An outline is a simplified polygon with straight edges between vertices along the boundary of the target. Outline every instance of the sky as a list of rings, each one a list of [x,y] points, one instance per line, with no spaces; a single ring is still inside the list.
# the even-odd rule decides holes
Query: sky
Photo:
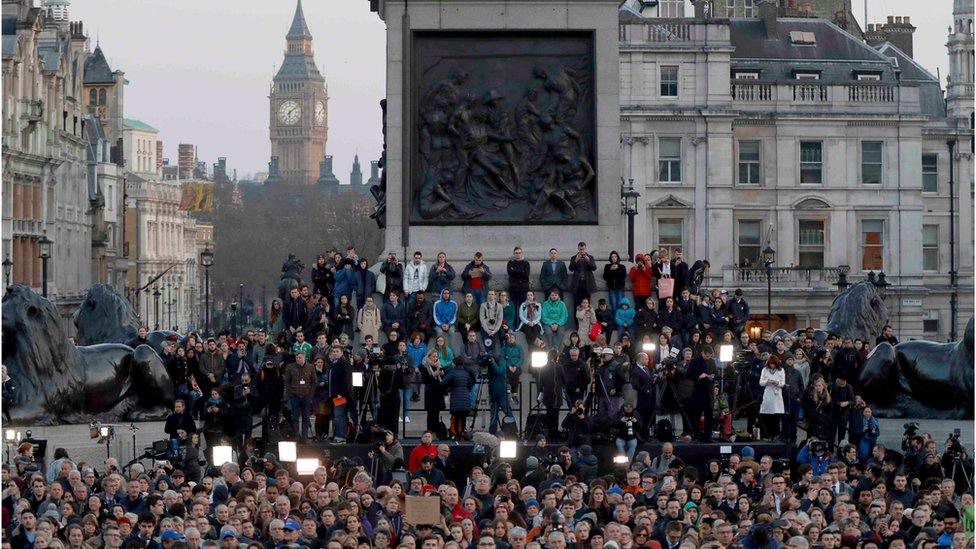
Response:
[[[239,176],[266,170],[270,154],[268,93],[274,72],[281,64],[286,46],[285,36],[294,15],[295,0],[71,0],[71,20],[82,20],[94,46],[98,41],[112,69],[125,71],[125,117],[139,119],[159,129],[159,139],[164,142],[164,156],[176,162],[178,142],[197,144],[199,158],[212,165],[222,155]],[[329,127],[327,154],[334,155],[333,171],[342,182],[348,182],[354,155],[358,152],[365,178],[369,177],[369,161],[377,159],[382,148],[380,99],[385,95],[385,25],[369,8],[368,0],[303,0],[303,8],[313,39],[316,63],[327,81],[329,96]]]
[[[295,0],[72,0],[71,18],[83,21],[92,40],[100,43],[113,70],[126,72],[125,116],[145,121],[160,130],[159,138],[164,141],[164,156],[176,160],[176,145],[181,142],[197,144],[199,158],[210,164],[223,155],[240,176],[266,170],[270,154],[268,90],[275,70],[283,58],[286,33],[294,14]],[[367,178],[369,161],[378,158],[381,148],[381,116],[378,104],[385,91],[385,26],[375,13],[370,12],[368,0],[304,0],[303,7],[314,40],[315,60],[326,79],[329,93],[329,136],[326,153],[334,155],[334,171],[340,180],[347,183],[354,154],[358,153]],[[914,38],[916,60],[933,73],[938,69],[944,82],[948,65],[945,48],[952,7],[952,0],[867,0],[869,22],[883,22],[887,15],[909,16],[917,29]],[[852,0],[854,14],[863,25],[864,0]]]

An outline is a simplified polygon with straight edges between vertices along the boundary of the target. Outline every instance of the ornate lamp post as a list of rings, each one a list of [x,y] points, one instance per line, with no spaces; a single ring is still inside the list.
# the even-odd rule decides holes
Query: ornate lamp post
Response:
[[[205,269],[205,312],[204,316],[205,324],[204,334],[209,336],[210,332],[210,294],[209,271],[214,262],[214,253],[207,247],[201,254],[201,263]]]
[[[9,287],[11,284],[11,275],[13,264],[8,253],[5,258],[2,262],[3,271],[5,282],[5,287]]]
[[[847,276],[850,271],[850,265],[838,265],[838,281],[834,284],[838,289],[838,293],[843,293],[848,288],[850,284],[848,280],[847,281]]]
[[[628,220],[628,255],[629,261],[634,262],[634,217],[638,214],[637,201],[641,194],[634,188],[634,181],[632,178],[625,184],[623,178],[621,178],[621,214],[627,216]]]
[[[876,288],[883,299],[885,298],[887,286],[888,287],[892,285],[886,281],[886,275],[882,270],[878,275],[876,280],[872,282]]]
[[[150,296],[150,288],[147,286],[144,291],[145,295],[145,317],[144,322],[148,329],[149,324],[150,324],[149,320]],[[135,291],[138,293],[138,290]]]
[[[162,293],[157,285],[154,285],[154,289],[152,293],[154,300],[154,330],[159,330],[160,312],[159,305],[160,307],[160,297]]]
[[[771,288],[772,266],[775,261],[775,251],[768,245],[762,252],[762,259],[765,266],[767,286],[767,330],[771,331]]]
[[[232,321],[231,329],[231,333],[232,337],[237,337],[237,318],[238,303],[235,301],[230,304],[230,308],[232,313],[231,323]]]
[[[40,250],[40,258],[42,261],[42,294],[46,299],[48,296],[48,262],[52,255],[53,240],[52,242],[45,233],[40,238],[38,242]]]
[[[237,325],[240,332],[243,332],[244,322],[244,295],[244,286],[245,286],[242,282],[239,286],[239,294],[238,299],[239,309]]]

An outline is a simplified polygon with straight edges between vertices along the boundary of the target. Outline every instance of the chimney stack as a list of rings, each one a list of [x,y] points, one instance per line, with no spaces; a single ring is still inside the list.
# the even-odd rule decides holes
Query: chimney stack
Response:
[[[759,16],[764,22],[766,30],[767,37],[772,37],[776,35],[777,21],[779,14],[780,0],[758,0],[757,4]]]
[[[879,44],[885,42],[890,42],[909,56],[913,56],[913,34],[917,28],[911,24],[910,17],[906,16],[887,16],[887,23],[870,24],[866,26],[865,38],[866,42],[871,45]]]

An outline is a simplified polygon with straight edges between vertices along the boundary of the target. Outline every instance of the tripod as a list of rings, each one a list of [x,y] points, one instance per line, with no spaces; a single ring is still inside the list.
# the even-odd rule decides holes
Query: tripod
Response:
[[[361,397],[361,407],[358,418],[357,426],[362,427],[369,416],[375,424],[376,418],[376,409],[374,404],[374,400],[377,396],[377,388],[379,372],[375,368],[375,366],[371,366],[373,370],[367,373],[367,378],[363,393]]]
[[[682,421],[683,432],[687,431],[693,434],[695,430],[673,384],[666,380],[662,380],[658,383],[664,383],[658,394],[657,405],[661,406],[666,393],[673,398]],[[668,416],[673,416],[673,413],[669,413]],[[655,413],[655,423],[657,415]]]
[[[958,455],[953,456],[953,464],[951,473],[949,477],[955,482],[956,476],[956,472],[959,471],[965,483],[963,486],[966,491],[971,491],[973,485],[962,460],[962,456],[957,454]]]
[[[480,371],[476,376],[475,383],[477,387],[476,393],[472,407],[472,414],[470,428],[473,432],[478,417],[486,390],[489,384],[488,374]],[[483,415],[481,426],[482,430],[486,430],[485,419]]]

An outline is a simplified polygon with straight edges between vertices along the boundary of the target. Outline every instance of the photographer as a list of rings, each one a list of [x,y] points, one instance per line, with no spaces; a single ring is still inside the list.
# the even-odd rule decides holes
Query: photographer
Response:
[[[409,372],[412,376],[413,369],[412,362],[406,351],[406,342],[401,340],[397,343],[396,354],[386,357],[383,364],[378,373],[377,386],[379,397],[379,407],[377,415],[377,422],[380,427],[389,431],[396,431],[401,408],[401,392],[405,385],[405,379]]]
[[[566,445],[575,448],[585,444],[589,444],[592,439],[591,434],[593,426],[586,412],[586,408],[583,400],[577,400],[571,404],[571,407],[563,421],[561,426],[567,437]]]
[[[877,418],[873,417],[872,409],[868,406],[864,406],[860,413],[860,419],[856,422],[860,435],[857,443],[858,455],[862,461],[870,458],[874,447],[878,440],[880,435],[880,424]],[[860,397],[856,397],[859,402],[862,402]]]
[[[634,403],[631,401],[627,401],[623,405],[617,416],[615,445],[618,453],[627,455],[629,461],[632,461],[638,444],[641,441],[640,436],[640,431],[641,419],[639,415],[634,409]]]
[[[814,476],[819,477],[827,473],[828,467],[832,460],[832,455],[828,449],[827,441],[819,440],[815,436],[810,436],[800,449],[796,457],[797,465],[810,465]]]
[[[518,344],[515,331],[510,330],[506,333],[504,342],[501,348],[499,361],[506,368],[510,395],[514,397],[519,394],[519,379],[522,372],[522,367],[524,356],[522,345]]]
[[[499,410],[503,411],[506,417],[512,416],[511,404],[508,395],[508,370],[506,366],[493,358],[490,354],[486,353],[481,357],[482,363],[489,363],[488,370],[489,396],[491,405],[491,410],[489,431],[493,436],[497,432],[499,425]],[[491,299],[491,292],[489,292],[489,302]]]
[[[549,349],[547,363],[540,371],[538,380],[539,392],[537,399],[541,400],[545,408],[544,421],[546,433],[550,439],[558,439],[559,435],[558,428],[558,416],[563,401],[564,385],[563,373],[558,363],[558,351]]]
[[[450,433],[459,442],[464,441],[465,423],[470,411],[471,390],[475,382],[475,374],[462,357],[455,357],[453,365],[442,378],[442,382],[446,389],[449,396],[449,408],[451,416],[451,424]]]
[[[696,439],[702,442],[711,442],[713,428],[712,405],[712,389],[717,370],[713,355],[713,349],[709,346],[705,346],[702,350],[700,356],[695,359],[688,370],[687,376],[692,379],[694,384],[687,411]],[[703,428],[699,428],[700,420],[703,416]]]
[[[384,433],[384,441],[376,446],[380,459],[380,465],[382,470],[388,472],[404,466],[404,451],[401,444],[392,430]]]

